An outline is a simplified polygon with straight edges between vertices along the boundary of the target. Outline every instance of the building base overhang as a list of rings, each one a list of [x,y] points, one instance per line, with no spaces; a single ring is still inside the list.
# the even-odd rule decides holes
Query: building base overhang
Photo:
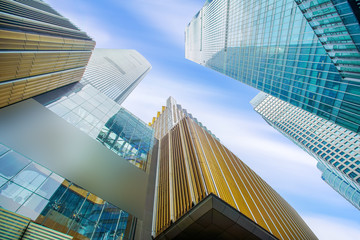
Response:
[[[210,194],[188,212],[175,222],[171,226],[156,237],[155,240],[179,239],[226,239],[263,240],[273,240],[277,239],[276,237],[237,210],[215,195],[214,194]]]

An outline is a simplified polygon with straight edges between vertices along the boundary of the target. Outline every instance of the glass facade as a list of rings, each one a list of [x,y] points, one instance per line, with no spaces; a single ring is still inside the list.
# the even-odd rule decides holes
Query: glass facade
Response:
[[[263,93],[259,93],[251,102],[255,111],[261,115],[267,123],[291,140],[305,151],[318,160],[320,164],[326,166],[334,174],[338,176],[348,185],[360,193],[360,136],[349,130],[301,109],[270,95]],[[359,207],[359,202],[355,202],[347,195],[342,194],[342,190],[339,192],[335,186],[335,190],[348,199],[354,206]],[[327,180],[329,173],[324,170],[323,176]],[[326,180],[333,188],[333,184]]]
[[[95,139],[100,132],[102,128],[109,119],[121,109],[120,105],[115,102],[104,94],[89,84],[84,86],[78,85],[82,86],[75,90],[70,91],[46,106],[48,108],[59,116],[66,120],[68,122]]]
[[[185,54],[186,58],[222,73],[301,108],[316,115],[356,132],[360,132],[360,82],[357,74],[346,77],[338,68],[308,22],[294,0],[241,1],[214,0],[207,1],[203,7],[190,22],[185,31]],[[355,53],[351,53],[346,60],[358,63],[360,56]],[[342,41],[341,33],[338,39],[333,38],[333,42]],[[331,16],[326,14],[324,21]],[[352,42],[345,46],[355,45]]]
[[[360,210],[360,190],[353,186],[354,185],[350,182],[345,178],[344,178],[335,171],[333,171],[320,162],[318,162],[317,166],[320,171],[322,171],[322,175],[321,178],[327,183],[336,191],[349,201],[353,205]]]
[[[97,140],[117,154],[133,164],[146,171],[147,160],[151,153],[154,141],[154,130],[141,120],[122,107],[118,112],[108,120],[97,137]]]
[[[98,197],[65,179],[24,156],[0,144],[0,188],[0,207],[12,211],[30,218],[37,223],[70,235],[77,239],[131,239],[135,226],[135,218],[127,213]]]
[[[360,57],[360,26],[356,14],[359,14],[359,8],[354,1],[340,0],[333,1],[329,0],[311,0],[309,1],[295,0],[304,16],[311,26],[337,68],[344,78],[349,80],[354,79],[360,79],[360,62],[358,58]],[[352,9],[353,2],[355,4]]]
[[[93,52],[80,83],[91,85],[119,104],[121,104],[141,81],[151,69],[150,63],[139,53],[135,50],[125,49],[102,49],[96,48]]]

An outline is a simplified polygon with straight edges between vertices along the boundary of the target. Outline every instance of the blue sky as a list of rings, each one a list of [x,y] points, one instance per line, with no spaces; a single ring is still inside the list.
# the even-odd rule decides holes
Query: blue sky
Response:
[[[228,77],[184,59],[184,28],[206,0],[134,0],[126,1],[104,0],[100,1],[90,0],[46,0],[49,4],[87,33],[97,42],[96,47],[107,48],[134,49],[146,57],[153,67],[150,72],[122,105],[146,122],[151,121],[169,96],[173,96],[179,103],[208,127],[221,141],[265,180],[284,198],[293,206],[320,239],[360,239],[360,212],[322,181],[320,172],[316,167],[316,161],[303,151],[268,125],[261,117],[254,112],[249,102],[259,91]]]

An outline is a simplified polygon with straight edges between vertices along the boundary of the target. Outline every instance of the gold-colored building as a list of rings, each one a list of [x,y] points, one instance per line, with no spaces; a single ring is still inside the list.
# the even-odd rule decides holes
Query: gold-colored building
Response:
[[[80,80],[93,50],[95,43],[86,33],[81,31],[66,18],[62,16],[44,2],[35,0],[21,1],[0,0],[0,108],[34,96]]]
[[[159,147],[157,177],[155,197],[156,205],[154,210],[153,235],[158,239],[218,239],[287,239],[292,240],[317,239],[311,230],[292,207],[262,179],[227,148],[208,130],[170,97],[165,108],[150,125],[154,127],[156,136],[159,140]]]

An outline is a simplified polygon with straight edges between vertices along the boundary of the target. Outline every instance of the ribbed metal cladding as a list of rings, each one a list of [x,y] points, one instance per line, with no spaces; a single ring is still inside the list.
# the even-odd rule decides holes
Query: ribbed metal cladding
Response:
[[[165,135],[162,139],[160,145],[160,155],[159,162],[160,166],[159,171],[158,194],[157,205],[156,232],[161,232],[166,229],[170,225],[171,221],[170,216],[170,208],[169,201],[170,203],[169,172],[169,150],[168,146],[169,142],[168,135]]]
[[[210,193],[215,194],[275,236],[280,239],[317,239],[309,228],[292,207],[253,171],[207,131],[186,115],[160,140],[160,148],[158,189],[156,227],[156,236],[166,229],[170,224],[178,219],[206,196]],[[173,219],[169,218],[169,212],[174,212]],[[194,202],[191,201],[191,196],[194,196]],[[161,126],[155,124],[157,128]]]
[[[30,223],[22,238],[20,239],[27,240],[36,240],[40,239],[55,240],[66,240],[73,239],[73,237],[69,235],[65,234],[62,233],[46,227],[40,225],[33,222],[30,222]]]
[[[180,128],[177,124],[171,131],[171,152],[172,156],[173,180],[174,207],[175,219],[177,219],[190,209],[192,204],[190,196],[189,185],[188,183],[189,179],[187,178],[185,166],[184,150],[181,145]]]
[[[95,45],[94,41],[81,31],[68,20],[60,15],[47,4],[38,0],[18,1],[0,0],[0,108],[74,82],[80,81]]]
[[[31,221],[31,219],[23,216],[4,209],[0,207],[0,239],[7,240],[13,240],[17,239],[32,240],[44,239],[51,240],[66,240],[73,239],[73,237],[68,235],[46,227],[42,226]]]
[[[54,35],[61,37],[65,36],[69,37],[78,38],[91,41],[91,39],[86,33],[81,31],[66,18],[58,14],[54,14],[55,10],[51,10],[50,6],[44,2],[33,0],[19,2],[7,0],[0,0],[0,10],[1,14],[0,23],[1,28],[28,30]]]
[[[27,218],[9,211],[2,208],[0,208],[0,239],[12,240],[15,239],[20,239],[21,237],[24,233],[30,221],[30,218]]]

